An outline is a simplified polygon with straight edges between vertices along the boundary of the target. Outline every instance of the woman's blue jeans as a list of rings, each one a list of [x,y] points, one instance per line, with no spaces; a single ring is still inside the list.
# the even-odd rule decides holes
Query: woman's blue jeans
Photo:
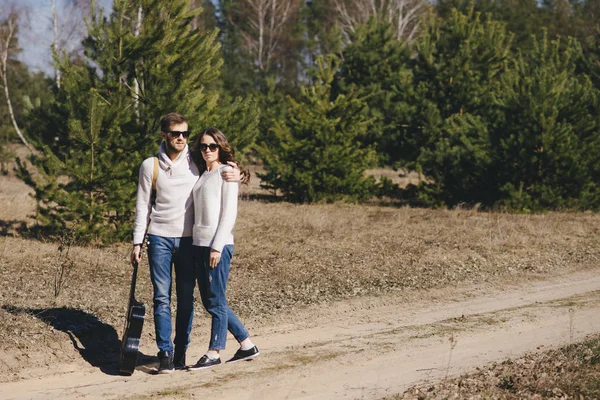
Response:
[[[205,247],[193,246],[194,257],[196,266],[196,271],[197,279],[203,305],[207,311],[212,316],[211,335],[209,346],[209,350],[225,350],[227,334],[228,329],[239,343],[249,337],[248,332],[239,319],[228,306],[226,296],[226,290],[230,268],[230,263],[234,249],[232,245],[228,245],[223,248],[219,264],[214,269],[209,266],[210,247]]]
[[[174,345],[179,349],[186,350],[190,340],[190,334],[192,326],[194,303],[195,271],[192,253],[192,237],[177,238],[148,235],[148,258],[150,269],[150,275],[154,291],[153,301],[156,342],[159,350],[173,352],[171,311],[172,269],[171,265],[174,264],[176,285],[177,307]]]

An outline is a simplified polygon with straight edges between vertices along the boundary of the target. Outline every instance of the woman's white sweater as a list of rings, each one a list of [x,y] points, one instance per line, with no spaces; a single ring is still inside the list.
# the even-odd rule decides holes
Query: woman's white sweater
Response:
[[[234,244],[232,232],[237,216],[237,210],[239,186],[237,182],[225,182],[220,173],[225,169],[232,169],[230,165],[222,165],[213,170],[204,172],[199,178],[192,191],[193,197],[195,218],[193,228],[193,245],[198,246],[210,247],[215,250],[222,252],[224,246]]]
[[[159,165],[156,186],[156,198],[153,206],[151,202],[152,184],[152,178],[154,167],[154,157],[147,158],[140,167],[138,188],[136,202],[136,213],[134,225],[133,244],[142,243],[147,226],[149,234],[166,237],[187,237],[192,236],[192,229],[194,222],[194,214],[193,199],[191,193],[194,186],[198,180],[199,172],[197,167],[191,158],[188,145],[176,160],[172,161],[168,156],[163,142],[158,153]]]

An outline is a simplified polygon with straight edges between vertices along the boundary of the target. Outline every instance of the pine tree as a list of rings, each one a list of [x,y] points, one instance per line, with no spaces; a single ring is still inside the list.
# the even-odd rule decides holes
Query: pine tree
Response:
[[[96,66],[61,55],[55,56],[63,73],[61,89],[55,88],[55,101],[48,107],[37,109],[33,115],[30,131],[34,132],[41,155],[31,158],[41,176],[35,179],[24,167],[21,171],[23,179],[35,188],[38,205],[38,220],[51,233],[72,227],[82,240],[104,242],[127,239],[131,232],[138,172],[141,161],[158,150],[160,116],[176,110],[189,118],[191,131],[198,131],[206,125],[215,125],[224,131],[238,152],[243,153],[255,140],[258,113],[252,99],[238,99],[230,103],[220,102],[219,93],[214,88],[221,64],[216,30],[202,34],[192,28],[194,19],[201,10],[190,10],[189,0],[175,0],[168,2],[157,0],[114,0],[112,15],[107,19],[94,10],[90,16],[88,37],[84,40],[85,54]]]
[[[339,64],[330,56],[317,58],[318,71],[313,85],[301,88],[301,94],[297,100],[290,97],[285,119],[276,122],[271,134],[275,137],[269,140],[270,146],[262,149],[266,173],[260,177],[265,181],[267,188],[281,190],[287,199],[296,202],[336,201],[342,199],[362,199],[372,196],[374,184],[373,179],[365,177],[365,170],[375,164],[375,153],[371,148],[362,146],[357,138],[365,135],[370,122],[366,113],[367,107],[364,100],[357,91],[333,96],[331,86]]]
[[[492,132],[492,140],[494,147],[497,180],[503,203],[517,209],[526,210],[537,210],[562,207],[587,209],[600,207],[600,192],[598,185],[600,174],[600,137],[598,133],[600,118],[600,93],[588,76],[578,74],[576,70],[582,56],[581,46],[575,39],[569,38],[563,46],[558,40],[552,41],[545,35],[535,41],[533,52],[519,55],[509,73],[502,77],[501,88],[496,97],[496,104],[505,116],[505,121]]]
[[[366,137],[361,138],[364,144],[375,145],[381,162],[389,164],[396,163],[405,163],[415,155],[417,150],[412,142],[412,138],[406,136],[406,132],[417,129],[419,122],[411,117],[417,113],[408,100],[413,98],[413,75],[410,66],[411,49],[408,44],[397,40],[392,25],[377,18],[371,18],[368,23],[360,27],[351,38],[351,43],[343,51],[339,74],[334,87],[335,92],[345,93],[356,86],[370,95],[367,100],[370,115],[374,122]]]
[[[456,204],[460,202],[493,202],[495,193],[489,191],[489,166],[491,162],[488,129],[496,124],[499,117],[493,108],[491,94],[498,88],[498,77],[504,73],[511,57],[511,38],[502,24],[482,16],[471,7],[466,14],[453,10],[445,21],[430,13],[424,30],[412,47],[395,39],[389,26],[375,18],[358,30],[350,45],[344,50],[339,82],[342,93],[346,85],[356,85],[372,95],[367,100],[374,125],[366,139],[376,144],[379,156],[385,155],[383,161],[401,167],[419,171],[427,177],[420,187],[419,197],[429,204]]]
[[[435,6],[440,16],[444,19],[450,18],[453,8],[466,15],[471,9],[484,15],[490,14],[493,20],[505,23],[508,31],[514,35],[513,45],[513,49],[530,49],[532,45],[532,36],[541,33],[542,29],[547,28],[550,23],[551,14],[547,8],[540,6],[541,1],[535,0],[438,0]]]
[[[584,51],[584,56],[580,60],[582,72],[589,76],[597,89],[600,89],[600,25],[597,25],[591,34],[587,36],[582,44],[585,46]]]
[[[414,88],[405,101],[412,105],[416,111],[411,117],[420,125],[407,132],[407,141],[416,154],[411,168],[423,173],[429,182],[422,182],[420,186],[420,197],[428,203],[454,205],[462,202],[492,204],[497,197],[490,169],[492,159],[489,130],[498,125],[501,116],[493,104],[493,96],[499,89],[499,80],[506,71],[513,56],[511,50],[511,35],[507,33],[504,24],[492,20],[489,15],[484,18],[472,8],[465,14],[454,10],[447,20],[441,20],[432,15],[427,28],[415,44],[415,58],[412,64]]]

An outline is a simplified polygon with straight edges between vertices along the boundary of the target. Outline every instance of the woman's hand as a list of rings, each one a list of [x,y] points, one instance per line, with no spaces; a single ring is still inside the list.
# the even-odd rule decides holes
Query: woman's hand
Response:
[[[209,263],[210,267],[214,269],[218,264],[220,260],[221,256],[221,252],[217,251],[218,250],[211,249],[209,259]]]

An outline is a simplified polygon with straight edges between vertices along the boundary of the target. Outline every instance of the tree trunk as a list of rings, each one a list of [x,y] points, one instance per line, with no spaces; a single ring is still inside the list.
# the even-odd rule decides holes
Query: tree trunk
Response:
[[[23,143],[29,150],[33,151],[33,149],[27,141],[20,130],[16,121],[13,110],[8,87],[7,71],[8,57],[10,45],[16,26],[16,16],[12,13],[7,20],[7,28],[6,35],[2,35],[3,42],[1,48],[0,60],[5,97],[7,104],[10,118],[13,126],[17,134]]]
[[[140,91],[140,87],[137,72],[134,76],[134,108],[136,117],[136,121],[138,124],[140,120],[139,101]],[[137,19],[134,34],[135,37],[138,37],[140,35],[142,23],[142,8],[141,5],[138,9]]]
[[[58,25],[58,18],[56,8],[56,0],[52,0],[51,7],[52,14],[53,18],[54,50],[58,53],[60,50],[59,46]],[[55,65],[55,79],[57,87],[60,89],[61,83],[61,72],[59,68]]]
[[[29,150],[33,150],[31,146],[25,138],[19,128],[15,118],[10,98],[6,75],[6,68],[4,64],[3,69],[3,79],[4,91],[8,109],[12,124],[17,134],[21,140],[26,146]]]

